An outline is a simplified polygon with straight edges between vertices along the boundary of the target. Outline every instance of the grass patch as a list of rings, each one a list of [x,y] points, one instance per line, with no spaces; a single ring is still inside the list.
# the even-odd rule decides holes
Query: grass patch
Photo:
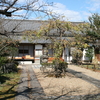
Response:
[[[18,83],[20,78],[20,71],[17,73],[4,74],[0,75],[0,100],[14,100],[14,98],[17,93],[16,88],[18,87]]]

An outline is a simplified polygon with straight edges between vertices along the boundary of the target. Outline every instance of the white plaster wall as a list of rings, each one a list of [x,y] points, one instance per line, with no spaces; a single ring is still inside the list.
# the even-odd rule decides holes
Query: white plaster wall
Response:
[[[67,46],[65,49],[65,57],[64,58],[66,62],[70,62],[72,59],[72,58],[69,54],[69,48]]]
[[[65,55],[65,56],[67,56],[67,58],[66,60],[66,57],[65,57],[64,56],[65,61],[70,62],[72,60],[72,56],[69,57],[69,48],[65,48],[65,53],[64,51]],[[85,61],[83,60],[88,60],[88,56],[87,58],[85,54],[86,54],[86,49],[83,50],[83,55],[82,60]],[[73,49],[73,48],[72,47],[72,49]]]
[[[63,51],[63,53],[62,57],[65,61],[65,51]]]
[[[67,61],[67,57],[68,53],[67,52],[67,48],[65,48],[65,50],[63,52],[63,58],[66,63]]]
[[[83,50],[83,55],[82,59],[83,61],[88,60],[88,57],[86,57],[86,49]]]
[[[18,61],[19,64],[32,64],[32,61]]]
[[[44,45],[35,45],[35,57],[36,55],[35,59],[35,63],[40,63],[40,56],[44,53],[42,52],[43,46]]]

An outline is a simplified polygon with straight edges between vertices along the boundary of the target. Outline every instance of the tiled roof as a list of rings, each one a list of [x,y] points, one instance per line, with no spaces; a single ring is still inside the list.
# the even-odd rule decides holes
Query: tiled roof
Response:
[[[31,40],[29,41],[28,38],[24,38],[23,36],[16,36],[12,38],[19,41],[19,43],[30,43],[30,42],[31,41],[31,43],[52,43],[53,42],[49,39],[47,39],[40,37],[42,38],[36,38],[38,39],[35,38]],[[74,37],[62,37],[62,40],[73,41],[74,41]],[[57,40],[59,40],[59,37],[56,37]],[[54,38],[55,38],[55,37],[54,36]]]
[[[23,36],[19,36],[17,35],[19,34],[22,34],[22,32],[27,31],[39,30],[40,28],[43,24],[47,24],[48,22],[48,21],[34,20],[16,20],[12,19],[14,20],[10,19],[5,19],[1,22],[4,22],[2,23],[4,27],[4,28],[7,32],[11,32],[13,30],[19,33],[17,34],[16,32],[17,36],[16,34],[14,38],[14,36],[11,37],[14,39],[20,40],[20,43],[31,43],[27,40],[29,39],[23,39]],[[72,40],[72,36],[74,35],[70,32],[67,32],[66,30],[65,35],[66,36],[61,37],[65,40],[73,41]],[[51,43],[51,41],[50,40],[46,40],[41,37],[41,39],[31,41],[34,43]],[[56,38],[58,39],[60,37],[58,37],[59,35],[58,34],[57,29],[54,29],[50,31],[50,35],[51,35],[56,36]],[[74,24],[79,24],[84,22],[71,22]],[[56,35],[58,35],[58,36],[57,36]]]
[[[9,32],[10,32],[14,29],[16,30],[14,31],[21,32],[31,30],[38,30],[43,24],[47,24],[48,22],[49,21],[35,20],[18,20],[14,19],[16,20],[12,19],[14,20],[10,19],[4,19],[3,22],[4,29]],[[76,24],[82,23],[84,22],[73,22],[71,23]]]
[[[11,32],[14,28],[14,31],[21,32],[31,30],[38,30],[42,24],[43,25],[45,23],[47,23],[47,21],[33,20],[14,20],[8,19],[4,19],[3,22],[4,29],[9,32]]]

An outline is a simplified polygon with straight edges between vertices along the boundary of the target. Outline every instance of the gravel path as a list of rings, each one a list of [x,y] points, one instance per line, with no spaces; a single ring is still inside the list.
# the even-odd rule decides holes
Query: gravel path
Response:
[[[38,80],[37,81],[37,76],[36,78],[33,68],[32,70],[32,65],[23,65],[22,67],[22,71],[21,78],[19,84],[17,97],[16,95],[15,100],[100,100],[100,94],[91,95],[87,95],[83,96],[85,95],[73,96],[64,96],[66,95],[59,96],[53,97],[55,96],[47,97],[45,94]],[[69,65],[67,71],[71,73],[77,77],[90,83],[91,83],[97,87],[100,88],[100,73],[91,71],[83,68],[78,67],[74,65]]]
[[[74,75],[78,78],[82,78],[81,79],[86,81],[94,85],[99,88],[100,88],[100,80],[98,80],[96,79],[81,73],[81,72],[76,71],[71,69],[67,69],[68,72],[73,74]]]
[[[96,79],[99,80],[100,80],[100,72],[97,72],[90,70],[80,67],[79,67],[75,65],[68,65],[68,68],[74,70],[78,72],[82,72],[81,73]]]

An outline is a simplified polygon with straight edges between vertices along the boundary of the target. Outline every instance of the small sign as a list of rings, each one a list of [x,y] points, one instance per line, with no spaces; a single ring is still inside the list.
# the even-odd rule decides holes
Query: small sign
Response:
[[[43,46],[41,45],[35,45],[35,49],[42,49]]]

